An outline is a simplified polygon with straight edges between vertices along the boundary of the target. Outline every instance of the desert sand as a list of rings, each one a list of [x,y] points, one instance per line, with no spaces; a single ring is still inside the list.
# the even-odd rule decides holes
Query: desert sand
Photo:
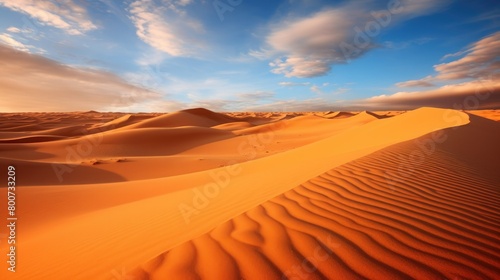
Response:
[[[500,113],[495,110],[465,112],[439,108],[422,108],[411,111],[218,113],[199,108],[164,114],[138,114],[87,112],[59,113],[0,113],[0,168],[3,179],[10,164],[16,168],[17,254],[16,274],[0,269],[1,279],[500,279],[500,174],[497,167],[500,150]],[[2,240],[0,252],[7,252],[9,246]],[[1,207],[2,221],[6,220],[7,208]],[[2,182],[1,197],[6,198],[6,185]]]

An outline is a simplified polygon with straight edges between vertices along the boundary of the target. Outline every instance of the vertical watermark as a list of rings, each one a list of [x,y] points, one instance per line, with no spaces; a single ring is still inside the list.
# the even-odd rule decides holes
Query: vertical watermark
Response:
[[[17,261],[16,248],[17,244],[16,243],[17,239],[16,230],[17,225],[16,206],[16,170],[14,166],[8,166],[7,171],[7,209],[8,213],[6,226],[8,230],[7,242],[8,246],[7,261],[8,267],[8,271],[12,272],[16,272],[16,265]]]

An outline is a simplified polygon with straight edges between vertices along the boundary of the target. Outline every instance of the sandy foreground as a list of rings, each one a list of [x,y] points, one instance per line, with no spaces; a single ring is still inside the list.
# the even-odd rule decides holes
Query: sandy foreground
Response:
[[[7,166],[14,166],[16,174],[16,253],[15,273],[8,271],[9,233],[5,225],[0,231],[1,279],[457,279],[500,279],[500,121],[500,111],[489,110],[464,112],[444,109],[422,108],[411,111],[359,112],[263,113],[217,113],[199,108],[164,114],[134,114],[89,112],[0,114],[0,201],[2,220],[7,225]]]

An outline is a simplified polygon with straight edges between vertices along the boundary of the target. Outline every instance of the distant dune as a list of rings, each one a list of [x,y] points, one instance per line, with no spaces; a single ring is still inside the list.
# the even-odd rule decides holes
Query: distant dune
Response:
[[[500,176],[498,172],[498,156],[500,152],[500,114],[496,110],[465,112],[424,107],[413,111],[316,112],[218,113],[199,108],[166,114],[134,114],[94,112],[0,114],[0,167],[6,171],[9,164],[16,167],[18,218],[18,268],[8,279],[500,279]],[[8,244],[1,242],[0,249],[6,253]],[[0,195],[6,197],[6,188],[2,186]],[[0,274],[3,280],[8,272],[4,268]],[[3,207],[2,216],[4,222],[7,214]]]

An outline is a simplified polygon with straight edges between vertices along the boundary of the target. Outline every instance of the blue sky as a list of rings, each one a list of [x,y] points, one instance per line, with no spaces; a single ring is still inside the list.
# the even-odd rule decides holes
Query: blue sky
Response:
[[[500,6],[497,1],[432,1],[428,0],[346,1],[295,0],[283,1],[217,0],[174,0],[100,1],[78,0],[56,1],[0,0],[0,63],[4,64],[0,86],[0,111],[69,111],[90,110],[113,111],[173,111],[191,107],[204,107],[217,111],[235,111],[252,110],[277,111],[359,109],[407,109],[422,105],[444,107],[450,107],[483,87],[491,90],[493,97],[483,101],[480,107],[498,107]]]

